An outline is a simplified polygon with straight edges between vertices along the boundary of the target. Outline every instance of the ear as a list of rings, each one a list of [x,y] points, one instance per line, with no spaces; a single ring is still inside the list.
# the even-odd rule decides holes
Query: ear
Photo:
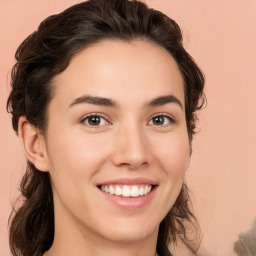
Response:
[[[45,139],[43,135],[27,120],[25,116],[23,116],[19,118],[18,129],[18,134],[19,136],[27,158],[37,169],[44,172],[49,171],[49,161],[48,156]]]

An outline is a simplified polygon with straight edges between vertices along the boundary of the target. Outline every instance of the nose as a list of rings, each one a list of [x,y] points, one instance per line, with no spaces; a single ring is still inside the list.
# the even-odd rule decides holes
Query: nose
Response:
[[[114,148],[112,156],[112,160],[115,166],[124,166],[130,169],[137,169],[142,166],[146,166],[149,162],[149,150],[147,140],[145,134],[142,130],[137,127],[130,127],[132,126],[122,129],[120,128],[117,132],[115,139]]]

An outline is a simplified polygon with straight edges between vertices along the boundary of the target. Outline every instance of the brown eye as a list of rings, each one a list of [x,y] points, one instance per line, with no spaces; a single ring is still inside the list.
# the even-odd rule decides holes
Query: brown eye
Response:
[[[159,115],[154,117],[150,120],[149,124],[151,125],[155,125],[159,126],[162,125],[166,125],[170,123],[173,123],[173,120],[168,116],[163,115]]]
[[[107,123],[106,119],[100,116],[98,116],[94,115],[96,116],[91,116],[87,117],[83,120],[83,124],[84,123],[90,126],[99,126],[106,125]]]
[[[156,116],[158,117],[154,117],[153,120],[153,124],[156,125],[163,125],[165,121],[164,117],[162,116]]]

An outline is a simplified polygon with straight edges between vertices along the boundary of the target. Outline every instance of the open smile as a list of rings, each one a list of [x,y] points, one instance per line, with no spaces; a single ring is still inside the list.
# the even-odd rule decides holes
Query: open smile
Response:
[[[97,186],[99,190],[106,200],[112,204],[120,208],[127,210],[134,210],[139,209],[151,202],[154,197],[156,191],[159,185],[152,181],[143,179],[129,180],[131,179],[121,179],[119,180],[109,181],[105,183],[101,184]]]
[[[113,184],[111,185],[101,185],[100,188],[102,191],[110,194],[113,195],[125,197],[135,197],[144,196],[151,192],[151,191],[153,187],[152,185],[147,185],[143,184],[139,185],[125,185],[121,184],[119,185]]]

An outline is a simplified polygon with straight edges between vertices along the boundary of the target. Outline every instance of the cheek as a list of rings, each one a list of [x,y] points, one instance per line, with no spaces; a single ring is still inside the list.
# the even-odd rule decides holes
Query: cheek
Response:
[[[76,215],[79,216],[79,212],[82,208],[87,211],[90,207],[92,202],[97,202],[91,192],[95,190],[95,176],[101,169],[107,154],[106,147],[96,139],[88,138],[88,136],[82,135],[73,131],[66,132],[63,130],[54,137],[49,144],[50,165],[51,167],[50,172],[55,199],[55,204],[59,211],[63,211],[62,204],[68,209]]]
[[[155,146],[154,150],[155,160],[160,168],[159,172],[161,176],[161,186],[159,187],[159,191],[161,194],[161,198],[159,199],[158,206],[161,211],[161,217],[164,218],[175,202],[179,194],[181,189],[184,182],[184,176],[190,160],[190,148],[189,141],[185,133],[181,134],[180,135],[176,133],[171,135],[164,139],[158,138],[159,143]]]
[[[159,160],[159,161],[162,166],[162,168],[165,172],[165,174],[174,176],[178,176],[183,175],[186,170],[188,167],[190,159],[190,146],[189,141],[186,135],[184,136],[172,136],[168,139],[163,140],[156,148],[155,146],[155,154]]]
[[[99,138],[95,137],[89,137],[78,132],[70,131],[64,131],[64,130],[53,136],[48,136],[52,138],[49,142],[49,150],[50,162],[51,170],[50,171],[52,175],[63,175],[72,180],[78,180],[82,177],[85,183],[85,177],[91,176],[98,171],[102,163],[105,159],[107,153],[107,148],[101,144]]]

